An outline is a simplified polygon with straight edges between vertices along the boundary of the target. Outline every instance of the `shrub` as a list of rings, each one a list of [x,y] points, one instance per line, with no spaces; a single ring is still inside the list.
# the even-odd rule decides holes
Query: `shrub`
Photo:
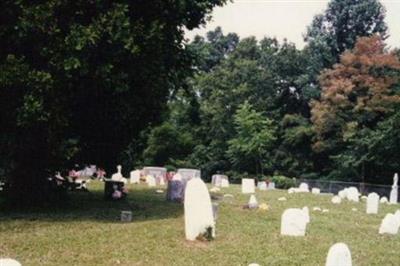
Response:
[[[271,181],[275,183],[276,188],[287,189],[291,187],[297,186],[296,185],[295,179],[291,178],[281,175],[274,175],[276,176],[272,176]]]

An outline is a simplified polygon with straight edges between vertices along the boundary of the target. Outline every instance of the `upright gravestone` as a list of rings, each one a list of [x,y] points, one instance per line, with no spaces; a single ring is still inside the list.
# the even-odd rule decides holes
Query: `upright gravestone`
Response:
[[[156,185],[156,180],[154,176],[153,175],[150,175],[146,176],[146,183],[147,183],[149,187],[155,187]]]
[[[313,193],[311,194],[320,194],[320,189],[318,188],[312,188],[311,192]]]
[[[199,178],[193,178],[187,182],[185,192],[184,205],[185,229],[186,239],[192,241],[196,239],[197,237],[208,233],[212,235],[208,237],[215,237],[215,225],[214,221],[212,205],[210,196],[207,187],[203,181]]]
[[[180,202],[183,200],[184,194],[184,185],[182,181],[182,178],[180,174],[175,174],[171,181],[168,182],[167,193],[167,200],[170,201]]]
[[[309,192],[309,187],[307,183],[301,183],[299,187],[299,192]]]
[[[262,181],[258,183],[258,189],[261,190],[267,190],[267,183],[264,181]]]
[[[117,167],[117,173],[114,173],[111,178],[112,181],[116,181],[126,183],[126,181],[124,177],[123,178],[121,171],[122,171],[122,167],[123,166],[119,165]]]
[[[130,183],[135,184],[141,183],[140,182],[140,170],[133,170],[135,171],[131,171],[130,174]]]
[[[347,245],[343,243],[335,243],[329,250],[326,261],[326,266],[352,266],[352,262],[351,255],[350,251]]]
[[[222,179],[221,182],[221,186],[222,188],[226,188],[229,187],[229,181],[227,177],[226,179]]]
[[[242,193],[246,194],[251,193],[255,193],[255,180],[253,179],[249,179],[245,178],[243,179],[242,180]]]
[[[390,234],[395,235],[398,233],[400,224],[398,218],[396,214],[388,213],[384,218],[382,221],[379,231],[379,234]]]
[[[398,200],[398,175],[396,172],[394,176],[392,188],[390,194],[390,204],[397,204]]]
[[[0,258],[0,266],[21,266],[21,264],[17,261],[13,259],[9,258]]]
[[[368,195],[367,202],[366,213],[369,214],[376,214],[378,213],[379,203],[379,196],[378,194],[373,192]]]
[[[275,183],[273,182],[269,182],[267,188],[269,190],[274,190],[275,188]]]
[[[258,208],[258,203],[256,198],[255,195],[251,195],[248,203],[248,207],[251,209],[255,209]]]
[[[290,208],[291,209],[286,209],[282,215],[281,222],[281,235],[294,236],[303,236],[305,235],[307,223],[309,222],[308,210],[304,209]]]
[[[359,192],[357,188],[355,187],[349,187],[347,190],[347,199],[350,201],[359,202]]]

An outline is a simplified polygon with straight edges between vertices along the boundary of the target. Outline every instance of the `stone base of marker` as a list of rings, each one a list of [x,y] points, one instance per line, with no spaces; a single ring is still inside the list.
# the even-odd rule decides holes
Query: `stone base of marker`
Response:
[[[132,220],[132,211],[121,211],[121,222],[131,222]]]

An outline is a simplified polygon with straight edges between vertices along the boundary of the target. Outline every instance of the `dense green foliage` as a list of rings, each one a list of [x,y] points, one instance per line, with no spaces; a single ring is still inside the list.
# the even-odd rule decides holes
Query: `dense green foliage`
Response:
[[[123,1],[7,1],[0,2],[0,119],[1,123],[0,148],[2,152],[1,165],[12,186],[10,195],[17,198],[24,198],[28,204],[34,200],[41,200],[48,193],[43,193],[47,176],[73,162],[98,164],[111,170],[124,159],[134,157],[141,148],[140,133],[151,125],[160,121],[160,112],[164,111],[170,92],[174,91],[191,71],[191,56],[186,51],[184,45],[184,28],[191,29],[203,23],[214,6],[223,4],[226,0],[183,0],[175,1],[153,0]]]
[[[0,22],[0,148],[3,152],[0,161],[0,178],[6,177],[11,185],[10,195],[30,202],[46,199],[49,194],[44,192],[47,177],[76,163],[92,163],[105,167],[108,173],[113,172],[116,164],[123,163],[127,171],[135,165],[151,164],[201,168],[205,178],[218,171],[230,172],[235,177],[250,175],[282,175],[290,177],[343,179],[385,183],[400,164],[395,148],[399,143],[399,102],[391,100],[387,111],[378,108],[399,95],[397,57],[383,46],[387,28],[384,20],[385,10],[378,0],[332,0],[323,14],[315,16],[305,35],[306,45],[301,51],[292,43],[267,37],[257,41],[254,37],[240,39],[236,33],[224,34],[219,26],[204,37],[197,36],[190,44],[184,40],[184,31],[205,23],[213,7],[224,4],[225,0],[80,1],[1,1]],[[351,103],[346,105],[328,96],[333,87],[347,91],[339,96]],[[372,40],[379,44],[378,50],[365,49]],[[333,115],[329,120],[317,115]]]
[[[280,43],[275,39],[266,37],[258,41],[252,37],[240,39],[233,33],[224,35],[220,27],[208,33],[206,38],[198,36],[188,45],[188,50],[195,54],[196,62],[194,68],[196,72],[170,101],[165,121],[179,130],[185,139],[190,139],[187,134],[192,135],[193,152],[182,159],[183,153],[171,153],[167,162],[179,160],[180,164],[200,167],[206,177],[218,171],[226,171],[236,178],[249,175],[283,175],[291,177],[340,179],[383,183],[389,181],[399,165],[399,157],[394,150],[400,139],[395,128],[398,124],[399,96],[397,57],[383,46],[387,28],[384,20],[385,10],[378,0],[360,1],[332,0],[323,14],[315,16],[305,35],[306,45],[301,51],[287,41]],[[341,62],[342,67],[334,65]],[[343,106],[343,100],[349,103]]]

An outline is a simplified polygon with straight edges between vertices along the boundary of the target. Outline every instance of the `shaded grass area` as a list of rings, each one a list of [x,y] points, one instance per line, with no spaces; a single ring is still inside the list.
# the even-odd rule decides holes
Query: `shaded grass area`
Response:
[[[103,183],[94,182],[89,185],[90,193],[72,193],[70,202],[64,210],[37,210],[26,212],[0,211],[0,257],[10,257],[18,259],[25,265],[247,265],[254,262],[264,265],[324,265],[326,256],[330,246],[338,241],[348,243],[352,253],[354,265],[400,265],[400,234],[395,236],[382,236],[378,234],[379,225],[386,213],[395,211],[400,206],[380,205],[379,215],[365,215],[365,202],[355,203],[345,202],[339,205],[330,204],[331,197],[326,195],[298,194],[289,194],[285,191],[257,191],[256,195],[259,203],[267,203],[271,209],[267,211],[241,209],[242,205],[248,202],[249,195],[240,194],[240,186],[235,185],[221,192],[234,194],[233,201],[219,201],[219,212],[216,230],[217,238],[211,242],[189,242],[185,240],[184,231],[183,205],[165,202],[165,194],[156,194],[155,190],[142,186],[129,185],[130,192],[126,201],[110,202],[103,200]],[[310,207],[311,222],[308,226],[306,237],[280,237],[280,218],[284,209],[304,206]],[[120,223],[119,219],[121,210],[132,210],[134,215],[132,223]],[[330,209],[329,213],[312,212],[314,206]],[[283,202],[276,200],[283,195],[289,200]],[[357,208],[357,213],[351,210]]]

